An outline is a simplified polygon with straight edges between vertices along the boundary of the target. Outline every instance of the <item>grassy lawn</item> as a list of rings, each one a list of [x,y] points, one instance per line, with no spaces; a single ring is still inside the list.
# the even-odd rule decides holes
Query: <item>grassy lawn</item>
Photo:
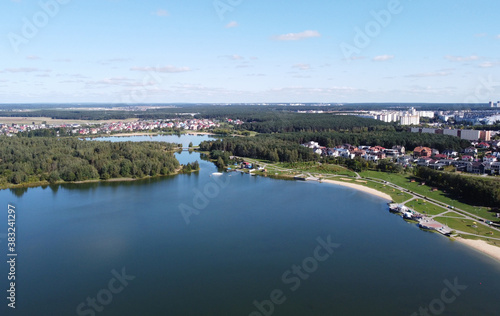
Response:
[[[299,172],[306,173],[332,174],[337,175],[343,175],[351,177],[355,177],[356,175],[355,173],[341,166],[330,164],[324,164],[320,165],[316,163],[293,163],[295,164],[287,163],[279,163],[278,166],[282,168],[289,169],[293,169]]]
[[[446,209],[435,205],[431,203],[426,202],[421,199],[416,199],[406,203],[406,206],[422,214],[434,215],[438,215],[447,211]]]
[[[489,212],[490,208],[486,207],[480,207],[466,204],[452,199],[445,195],[445,193],[439,190],[437,191],[432,191],[430,186],[422,185],[418,182],[409,182],[414,177],[411,175],[395,174],[373,171],[365,171],[360,173],[361,176],[366,177],[375,178],[391,182],[397,185],[410,190],[414,192],[452,206],[463,210],[492,221],[497,220],[494,214]]]
[[[473,234],[480,235],[485,237],[489,237],[500,238],[500,233],[483,225],[478,224],[476,228],[471,227],[474,221],[466,219],[458,219],[442,217],[436,217],[435,220],[448,226],[452,229],[467,232]],[[491,231],[494,234],[490,234]]]

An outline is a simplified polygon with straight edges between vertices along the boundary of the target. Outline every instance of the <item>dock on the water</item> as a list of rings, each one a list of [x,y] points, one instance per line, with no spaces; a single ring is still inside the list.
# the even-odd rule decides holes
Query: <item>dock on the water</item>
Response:
[[[449,236],[452,231],[449,227],[429,218],[425,215],[410,209],[406,206],[401,204],[389,204],[389,208],[391,212],[400,213],[404,219],[408,219],[417,221],[420,228],[436,231],[444,235]]]

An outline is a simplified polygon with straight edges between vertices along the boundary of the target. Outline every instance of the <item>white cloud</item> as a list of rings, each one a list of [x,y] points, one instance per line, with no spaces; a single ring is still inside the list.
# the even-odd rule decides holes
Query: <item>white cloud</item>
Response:
[[[488,62],[490,61],[487,62],[484,62],[480,64],[479,65],[480,68],[489,68],[493,67],[499,63]]]
[[[301,64],[296,64],[291,67],[294,68],[302,70],[310,70],[311,68],[310,64],[305,64],[299,63]]]
[[[24,73],[41,72],[51,72],[51,70],[45,70],[37,68],[23,67],[19,68],[8,68],[4,69],[5,72],[16,73]]]
[[[479,57],[475,55],[467,56],[456,56],[449,55],[445,56],[445,58],[450,61],[459,62],[470,61],[474,61],[479,59]]]
[[[129,70],[136,71],[149,72],[149,71],[153,72],[170,73],[174,73],[187,72],[191,71],[191,68],[187,67],[177,67],[169,65],[170,66],[156,67],[134,67]]]
[[[307,30],[302,32],[296,33],[291,33],[280,35],[274,36],[273,39],[277,41],[296,41],[310,38],[321,37],[321,34],[317,31],[309,30]]]
[[[227,55],[221,56],[220,57],[226,58],[237,61],[239,60],[243,60],[244,58],[245,57],[235,54],[231,55]]]
[[[153,16],[154,15],[161,17],[166,17],[170,15],[169,12],[163,9],[158,9],[157,11],[153,12]]]
[[[394,59],[394,55],[378,55],[380,56],[376,56],[371,60],[376,61],[386,61]]]
[[[432,72],[422,73],[408,75],[405,77],[416,78],[432,77],[436,77],[447,76],[451,74],[451,72],[449,71],[440,71],[436,72]]]
[[[232,21],[228,23],[225,27],[226,28],[234,28],[239,26],[239,25],[236,21]]]

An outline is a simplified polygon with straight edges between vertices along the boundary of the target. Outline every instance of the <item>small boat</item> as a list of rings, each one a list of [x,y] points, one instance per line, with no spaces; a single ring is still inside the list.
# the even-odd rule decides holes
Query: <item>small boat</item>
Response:
[[[211,174],[215,176],[220,176],[224,174],[220,172],[215,172]]]

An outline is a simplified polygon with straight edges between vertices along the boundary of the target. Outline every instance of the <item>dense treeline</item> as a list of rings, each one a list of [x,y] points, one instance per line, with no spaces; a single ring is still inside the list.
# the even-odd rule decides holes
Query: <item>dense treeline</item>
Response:
[[[16,135],[19,137],[46,137],[67,136],[71,136],[71,131],[67,128],[47,128],[43,129],[40,129],[21,132]]]
[[[235,137],[233,138],[225,138],[221,140],[213,141],[205,141],[200,144],[200,151],[211,151],[211,158],[216,159],[220,157],[225,160],[230,155],[268,160],[274,162],[288,162],[311,161],[317,160],[318,156],[309,149],[301,146],[297,144],[270,137]]]
[[[275,133],[298,132],[338,131],[354,131],[356,132],[382,130],[395,130],[392,125],[381,121],[353,116],[336,115],[326,114],[310,114],[288,113],[267,113],[253,117],[252,121],[243,124],[239,127],[245,130],[254,131],[260,133]]]
[[[416,175],[428,184],[442,189],[450,193],[456,197],[474,205],[495,206],[500,205],[500,181],[496,179],[481,178],[441,172],[429,168],[419,167],[416,172]]]
[[[200,170],[200,166],[198,161],[194,161],[196,162],[188,163],[186,165],[182,165],[181,173],[190,173],[195,171],[199,171]]]
[[[318,132],[314,133],[310,132],[295,133],[275,134],[272,137],[301,144],[311,141],[318,142],[321,146],[332,147],[344,144],[350,144],[354,146],[366,145],[373,146],[381,146],[387,148],[398,145],[403,146],[408,150],[412,150],[418,146],[424,146],[434,148],[441,151],[448,149],[460,150],[470,146],[470,142],[454,136],[423,133],[397,132],[395,131],[375,131],[371,132],[363,132],[359,133],[347,132]]]
[[[118,107],[134,107],[143,106],[139,104],[96,104],[92,105],[84,104],[6,104],[0,105],[0,116],[29,117],[48,117],[62,119],[76,119],[99,120],[113,119],[120,120],[129,118],[160,119],[177,117],[182,113],[196,113],[198,117],[215,119],[238,118],[249,123],[254,115],[265,113],[288,113],[311,110],[324,111],[356,111],[367,110],[371,111],[387,109],[392,110],[406,110],[412,106],[419,110],[447,111],[468,110],[491,110],[487,104],[419,104],[389,103],[359,103],[357,104],[327,105],[307,104],[296,106],[292,106],[280,104],[270,104],[266,105],[244,104],[219,105],[215,104],[155,104],[158,108],[141,111],[130,111],[111,109]],[[87,110],[92,107],[99,108],[99,110]],[[109,108],[109,110],[100,110],[104,108]],[[21,109],[26,111],[16,111]]]
[[[136,143],[132,142],[117,142],[85,141],[73,138],[38,137],[34,138],[14,137],[0,137],[0,184],[4,186],[8,183],[17,184],[45,181],[53,183],[61,180],[68,181],[81,181],[95,179],[105,179],[126,177],[141,178],[146,176],[167,175],[175,172],[179,165],[172,152],[174,145],[169,143],[147,142]]]

